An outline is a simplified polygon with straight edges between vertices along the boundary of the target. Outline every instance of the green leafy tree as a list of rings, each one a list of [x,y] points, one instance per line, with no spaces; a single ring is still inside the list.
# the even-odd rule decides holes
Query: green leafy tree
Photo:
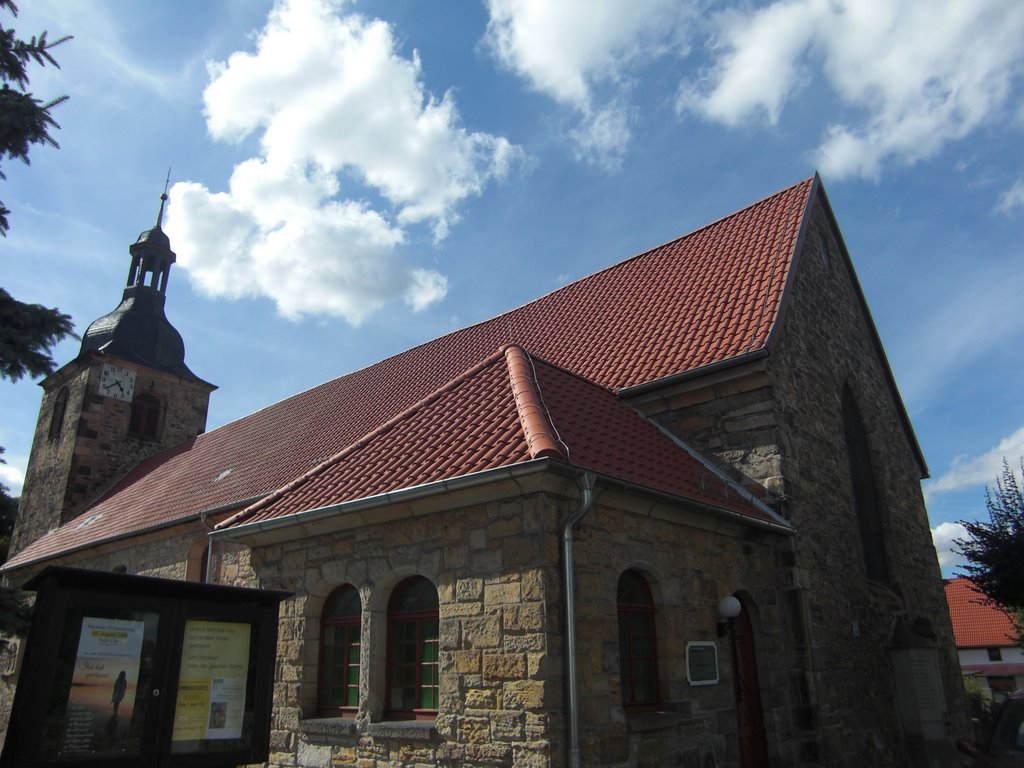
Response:
[[[986,489],[986,503],[989,521],[960,521],[969,536],[955,541],[960,552],[968,561],[963,567],[965,574],[989,600],[1005,609],[1018,626],[1019,639],[1022,634],[1021,620],[1024,610],[1024,497],[1018,479],[1008,463],[1004,458],[1002,474],[997,480],[995,489]],[[1024,458],[1020,465],[1024,472]]]
[[[47,144],[56,148],[60,147],[49,132],[59,127],[51,114],[52,109],[67,99],[66,95],[43,103],[26,90],[29,83],[28,66],[33,62],[43,66],[47,64],[60,68],[49,50],[71,38],[67,36],[49,42],[45,31],[27,41],[18,38],[13,28],[0,30],[0,139],[0,161],[16,157],[29,165],[29,148],[35,144]],[[8,216],[10,212],[0,201],[0,233],[5,235],[9,227]],[[0,7],[17,16],[18,10],[13,0],[0,0]],[[5,175],[0,170],[0,179],[6,179]]]
[[[50,42],[45,32],[26,40],[18,38],[13,28],[0,28],[0,164],[16,157],[28,165],[30,147],[41,144],[58,147],[50,131],[59,128],[50,111],[68,98],[64,96],[45,102],[37,99],[27,90],[29,84],[28,69],[31,64],[59,66],[50,51],[70,38],[66,36]],[[73,333],[72,318],[56,309],[18,301],[0,287],[0,378],[16,381],[26,375],[34,377],[49,374],[57,367],[50,352],[57,342]],[[21,594],[4,586],[0,591],[0,631],[21,634],[28,629],[28,610]],[[5,486],[0,485],[0,504],[5,530],[13,527],[13,511],[17,506]],[[9,210],[0,201],[0,234],[6,235],[9,228]],[[0,10],[6,10],[16,17],[19,10],[13,0],[0,0]],[[0,179],[7,178],[0,169]]]

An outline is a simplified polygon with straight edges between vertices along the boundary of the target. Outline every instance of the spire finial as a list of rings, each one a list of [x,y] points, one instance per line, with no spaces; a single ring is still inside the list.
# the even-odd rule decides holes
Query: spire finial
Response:
[[[167,192],[171,170],[169,166],[166,180],[165,181],[165,186],[163,192],[160,197],[161,202],[156,225],[157,228],[162,228],[162,221],[165,203],[168,199]]]

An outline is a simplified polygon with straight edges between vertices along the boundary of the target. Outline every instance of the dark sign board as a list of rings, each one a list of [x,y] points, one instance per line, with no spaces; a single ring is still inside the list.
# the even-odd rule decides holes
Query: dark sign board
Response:
[[[203,584],[51,566],[24,587],[37,592],[34,616],[14,701],[0,768],[102,766],[133,768],[224,766],[261,762],[267,758],[279,604],[289,593]]]

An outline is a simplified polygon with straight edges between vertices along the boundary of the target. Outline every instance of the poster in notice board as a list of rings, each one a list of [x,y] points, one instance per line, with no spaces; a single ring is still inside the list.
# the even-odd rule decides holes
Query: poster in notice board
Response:
[[[63,739],[59,752],[62,757],[83,756],[95,757],[104,753],[117,754],[122,753],[133,714],[146,623],[140,621],[84,616],[82,620],[81,629],[65,714]]]
[[[251,624],[246,623],[200,620],[186,620],[172,734],[172,743],[241,738],[246,704],[246,687],[249,664]]]

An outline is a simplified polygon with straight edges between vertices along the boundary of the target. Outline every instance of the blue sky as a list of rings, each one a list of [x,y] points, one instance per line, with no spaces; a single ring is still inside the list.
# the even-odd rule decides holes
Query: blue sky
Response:
[[[71,314],[79,331],[117,305],[128,272],[128,246],[154,222],[168,166],[172,183],[165,226],[178,257],[168,292],[167,315],[185,338],[189,367],[220,387],[211,400],[209,428],[453,329],[484,319],[736,210],[820,171],[932,473],[924,488],[941,555],[958,519],[984,516],[984,488],[1024,453],[1020,298],[1024,291],[1024,5],[1016,0],[799,0],[737,4],[676,0],[597,0],[452,2],[307,0],[147,3],[124,0],[32,0],[13,24],[23,34],[75,35],[56,51],[61,70],[33,68],[31,90],[40,98],[71,95],[56,111],[61,149],[34,148],[31,167],[7,162],[0,197],[12,212],[0,283],[19,299],[58,307]],[[0,442],[7,450],[2,480],[18,493],[41,393],[32,381],[2,385]],[[54,353],[61,364],[76,356],[79,344],[69,340]]]

